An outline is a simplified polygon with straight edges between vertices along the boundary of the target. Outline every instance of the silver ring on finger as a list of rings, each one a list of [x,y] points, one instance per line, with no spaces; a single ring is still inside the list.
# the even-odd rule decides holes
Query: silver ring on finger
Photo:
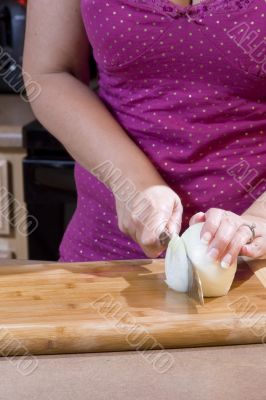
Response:
[[[252,243],[256,236],[255,230],[256,226],[256,224],[254,223],[250,224],[252,225],[245,223],[244,223],[240,226],[245,226],[249,228],[251,232],[251,236],[252,235],[250,239],[247,243],[248,244]]]

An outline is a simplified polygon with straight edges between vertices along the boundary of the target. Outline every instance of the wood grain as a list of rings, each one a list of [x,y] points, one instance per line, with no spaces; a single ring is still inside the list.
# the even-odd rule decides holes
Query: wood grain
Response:
[[[164,281],[164,260],[148,261],[141,261],[126,261],[66,264],[60,263],[13,266],[9,265],[0,267],[0,354],[4,355],[72,353],[91,352],[172,348],[191,346],[204,346],[234,344],[257,343],[265,341],[266,333],[266,289],[250,268],[244,263],[240,264],[232,289],[226,297],[207,299],[204,307],[197,305],[184,294],[177,293],[168,288]],[[265,262],[257,269],[265,269]]]
[[[266,288],[266,260],[251,260],[253,261],[249,261],[248,264],[250,268],[260,281],[265,288]]]

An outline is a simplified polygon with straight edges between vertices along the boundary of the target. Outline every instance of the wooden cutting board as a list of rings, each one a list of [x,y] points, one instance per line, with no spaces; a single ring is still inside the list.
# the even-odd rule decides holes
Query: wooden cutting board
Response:
[[[128,350],[153,348],[159,349],[192,346],[201,346],[258,343],[266,341],[266,261],[257,262],[252,265],[240,264],[232,289],[226,297],[206,299],[206,306],[197,305],[184,294],[177,293],[168,288],[164,281],[164,260],[148,261],[141,261],[128,261],[65,264],[61,263],[12,266],[8,265],[0,267],[0,354],[4,355],[72,353]]]

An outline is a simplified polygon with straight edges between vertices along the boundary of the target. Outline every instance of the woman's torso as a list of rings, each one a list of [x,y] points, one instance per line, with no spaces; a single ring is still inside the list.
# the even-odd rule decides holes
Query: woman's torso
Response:
[[[149,157],[166,181],[181,197],[184,208],[184,227],[195,212],[217,207],[241,213],[265,190],[266,116],[266,2],[259,0],[206,0],[198,5],[182,7],[167,0],[82,0],[82,12],[85,26],[99,70],[99,96],[128,134]],[[110,192],[90,174],[76,164],[76,179],[78,194],[78,207],[61,246],[61,257],[66,260],[110,259],[144,257],[138,246],[119,232],[115,215],[114,199]]]

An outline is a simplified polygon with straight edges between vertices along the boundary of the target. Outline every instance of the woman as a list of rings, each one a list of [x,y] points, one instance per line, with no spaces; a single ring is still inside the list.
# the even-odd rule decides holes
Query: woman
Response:
[[[29,0],[28,9],[24,70],[41,85],[42,93],[32,104],[34,112],[43,125],[61,141],[76,160],[75,174],[78,196],[77,208],[64,236],[60,249],[62,261],[77,261],[158,257],[166,248],[159,234],[165,230],[171,235],[187,227],[188,223],[205,222],[201,233],[202,239],[208,243],[209,256],[227,269],[239,254],[256,258],[266,258],[266,187],[265,183],[266,125],[266,3],[260,0],[204,0],[198,4],[189,4],[189,0],[80,0]],[[99,89],[96,94],[88,88],[88,71],[89,42],[99,69]]]

